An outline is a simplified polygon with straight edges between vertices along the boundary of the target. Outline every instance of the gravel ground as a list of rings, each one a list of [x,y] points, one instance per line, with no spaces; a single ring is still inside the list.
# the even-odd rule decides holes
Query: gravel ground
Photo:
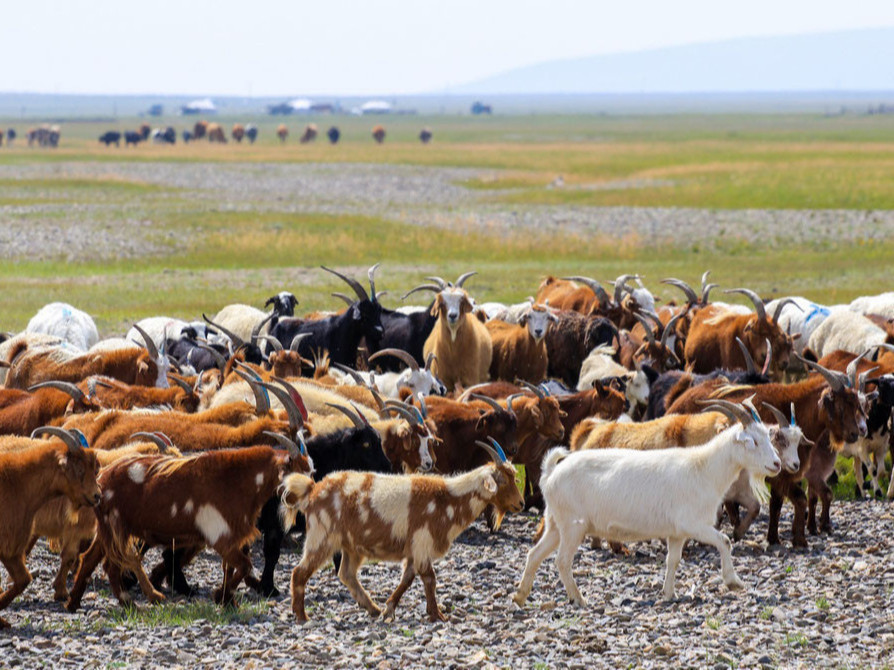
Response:
[[[808,210],[718,210],[683,208],[597,207],[558,205],[512,205],[493,202],[501,191],[466,189],[459,184],[496,171],[464,168],[353,164],[85,163],[0,166],[0,180],[91,179],[131,182],[163,187],[157,191],[125,195],[110,193],[108,200],[73,205],[65,200],[80,194],[60,192],[55,184],[43,196],[57,199],[56,203],[0,205],[0,258],[46,258],[63,257],[71,261],[170,253],[179,248],[177,237],[159,239],[152,220],[163,216],[166,208],[187,201],[190,207],[234,211],[374,215],[417,225],[509,231],[522,229],[559,230],[574,234],[634,237],[644,244],[661,244],[668,240],[699,240],[703,247],[723,238],[772,244],[890,239],[894,232],[894,211]],[[3,189],[5,198],[34,200],[35,191],[8,186]],[[652,182],[623,181],[597,185],[601,188],[639,188]]]
[[[567,604],[551,558],[539,572],[529,605],[521,610],[508,600],[521,573],[536,518],[525,515],[508,518],[501,533],[492,536],[480,522],[464,533],[437,568],[440,602],[451,621],[442,625],[426,622],[422,589],[418,581],[408,591],[393,623],[374,622],[357,606],[329,568],[313,577],[308,594],[310,623],[300,628],[292,619],[286,597],[261,604],[243,588],[247,605],[257,610],[247,622],[219,624],[200,619],[178,625],[122,624],[109,593],[88,592],[82,611],[70,616],[53,603],[50,583],[57,559],[40,543],[29,562],[36,581],[5,613],[15,627],[0,634],[3,667],[48,665],[90,667],[155,666],[212,667],[432,667],[666,667],[882,667],[894,663],[894,574],[891,505],[883,502],[836,502],[833,510],[836,532],[832,537],[812,538],[809,552],[794,552],[785,548],[766,549],[761,541],[767,519],[761,517],[745,541],[734,546],[734,562],[748,590],[734,593],[725,591],[719,579],[719,557],[714,549],[690,544],[678,573],[677,600],[667,603],[658,600],[663,572],[663,546],[658,542],[635,544],[626,558],[582,545],[575,563],[575,575],[589,604],[582,611]],[[360,578],[380,604],[399,580],[399,565],[375,564],[364,566]],[[188,573],[204,601],[221,577],[215,557],[205,553]],[[299,554],[286,552],[276,577],[283,588]],[[104,577],[95,577],[95,587],[106,588]],[[789,529],[790,516],[783,516],[783,530]]]

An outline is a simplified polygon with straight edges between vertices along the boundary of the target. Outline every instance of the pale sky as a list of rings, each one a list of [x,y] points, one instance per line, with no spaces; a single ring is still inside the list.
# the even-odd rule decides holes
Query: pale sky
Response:
[[[312,3],[291,0],[30,0],[11,3],[0,12],[0,91],[79,93],[300,96],[304,95],[383,95],[435,92],[519,66],[551,60],[749,36],[780,35],[894,26],[894,0],[746,0],[589,0],[318,0]]]

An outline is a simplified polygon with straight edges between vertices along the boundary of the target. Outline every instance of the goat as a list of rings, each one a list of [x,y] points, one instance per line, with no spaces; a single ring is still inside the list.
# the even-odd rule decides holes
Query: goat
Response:
[[[572,451],[612,448],[643,450],[664,449],[672,446],[683,447],[705,444],[728,427],[731,423],[720,413],[699,413],[701,414],[671,415],[641,423],[608,423],[601,419],[586,419],[577,425],[571,436],[570,447]]]
[[[9,388],[26,388],[45,381],[64,381],[76,383],[92,375],[106,375],[127,383],[168,388],[168,383],[166,375],[170,365],[165,356],[161,354],[150,337],[144,334],[146,349],[132,348],[97,353],[89,352],[73,355],[64,349],[40,350],[23,354],[11,366],[6,383]]]
[[[382,349],[396,349],[408,352],[416,361],[419,366],[427,362],[423,352],[425,341],[431,333],[437,320],[437,315],[432,313],[433,304],[426,307],[421,307],[416,311],[407,314],[405,307],[395,310],[383,309],[381,319],[383,330],[380,345]],[[390,363],[386,360],[381,363],[383,370],[388,371],[400,371],[398,359],[393,359]]]
[[[121,571],[134,571],[144,596],[151,602],[161,602],[165,597],[151,583],[141,564],[141,556],[135,545],[140,541],[152,544],[170,545],[174,543],[191,548],[212,547],[222,558],[224,570],[223,584],[214,594],[215,601],[223,605],[231,603],[233,591],[252,568],[250,559],[242,547],[257,535],[254,523],[262,507],[280,486],[285,475],[297,471],[309,472],[312,466],[305,453],[280,451],[263,446],[196,454],[187,457],[139,456],[116,462],[100,474],[99,481],[103,491],[102,501],[96,511],[98,526],[97,536],[82,559],[66,608],[72,613],[78,609],[88,581],[100,560],[105,557],[106,570],[113,593],[123,605],[131,602],[130,595],[122,589]]]
[[[516,325],[494,320],[488,321],[485,325],[491,336],[493,351],[490,373],[491,378],[510,380],[521,379],[537,385],[546,379],[548,368],[548,357],[545,337],[551,325],[558,321],[558,317],[551,312],[548,305],[533,304]]]
[[[82,436],[58,428],[42,427],[35,432],[48,434],[60,439],[42,443],[18,453],[0,453],[0,507],[4,510],[0,527],[0,559],[8,573],[11,584],[0,596],[0,612],[28,587],[32,578],[26,566],[26,555],[30,545],[35,516],[42,506],[57,496],[64,495],[77,507],[98,505],[100,498],[100,490],[96,480],[99,467],[95,454],[82,443]],[[9,623],[0,616],[0,629],[10,627]]]
[[[747,296],[753,303],[757,313],[746,315],[724,310],[715,305],[702,308],[693,316],[686,339],[685,350],[686,363],[697,373],[709,373],[719,368],[728,369],[744,369],[745,360],[736,342],[736,337],[742,341],[754,361],[762,364],[767,354],[769,342],[774,354],[774,369],[781,373],[788,367],[795,337],[788,334],[779,327],[778,318],[787,301],[779,301],[773,316],[769,318],[762,301],[754,292],[747,289],[731,289],[726,293],[740,293]]]
[[[67,342],[77,350],[85,351],[98,342],[99,338],[97,329],[94,321],[88,314],[66,303],[56,302],[44,306],[31,318],[24,332],[39,333],[55,336]]]
[[[433,562],[446,554],[455,538],[477,518],[489,503],[502,512],[519,512],[522,507],[522,499],[515,483],[515,470],[498,444],[478,443],[494,461],[470,472],[448,478],[429,475],[381,475],[351,472],[334,474],[317,483],[304,476],[292,476],[286,479],[284,497],[307,516],[307,532],[302,559],[291,576],[292,610],[298,622],[306,622],[305,595],[307,580],[338,550],[343,556],[338,575],[360,606],[373,616],[391,620],[402,596],[418,574],[424,583],[428,616],[431,621],[446,621],[436,599]],[[404,568],[400,583],[386,602],[384,612],[372,601],[357,579],[357,571],[366,559],[404,562]]]
[[[457,385],[468,386],[487,380],[493,355],[493,347],[490,334],[484,324],[471,314],[473,307],[472,300],[463,288],[465,281],[476,273],[468,272],[459,277],[454,284],[449,284],[439,277],[430,277],[436,284],[425,284],[416,287],[402,297],[406,297],[415,291],[428,290],[437,294],[430,313],[438,317],[436,324],[425,342],[423,353],[426,358],[433,353],[435,357],[430,370],[441,379],[448,389],[454,389]]]
[[[25,391],[14,389],[0,389],[0,434],[17,435],[30,435],[33,430],[62,418],[70,410],[74,412],[84,412],[98,410],[100,406],[95,398],[88,398],[78,387],[66,382],[43,382]]]
[[[799,338],[795,339],[793,347],[794,352],[802,356],[812,334],[830,315],[832,311],[839,308],[821,305],[800,296],[774,300],[767,303],[766,310],[771,313],[775,313],[779,305],[785,302],[777,322],[780,328],[793,335],[800,334]]]
[[[556,314],[557,320],[546,336],[548,363],[548,376],[562,380],[569,388],[577,385],[582,364],[592,350],[601,345],[611,345],[620,338],[617,327],[607,318],[595,316],[584,316],[573,311],[563,310]]]
[[[426,395],[443,395],[447,392],[446,388],[434,374],[430,368],[436,356],[432,353],[427,357],[424,368],[419,365],[416,360],[409,352],[398,349],[387,348],[380,350],[368,358],[370,364],[386,357],[393,357],[405,363],[407,367],[401,372],[388,372],[382,373],[362,372],[358,373],[337,364],[335,365],[349,376],[343,380],[347,383],[349,378],[358,384],[368,386],[374,377],[376,387],[384,397],[395,399],[400,397],[401,389],[408,389],[411,395],[419,393]]]
[[[544,534],[528,555],[525,570],[513,601],[521,607],[530,594],[536,570],[545,558],[558,548],[556,563],[559,574],[572,603],[583,608],[585,602],[576,585],[571,570],[574,555],[585,535],[594,535],[621,542],[666,538],[668,550],[663,595],[667,600],[674,596],[675,573],[681,557],[684,542],[689,538],[715,546],[720,551],[723,581],[731,589],[745,588],[732,565],[730,540],[713,527],[715,514],[725,494],[744,468],[750,475],[757,491],[764,477],[779,474],[781,466],[765,425],[740,405],[720,402],[726,410],[735,414],[741,425],[731,426],[702,446],[644,451],[612,449],[569,452],[563,448],[552,449],[544,459],[541,486],[546,503]]]
[[[280,341],[284,347],[289,345],[299,333],[307,333],[311,336],[300,342],[299,353],[306,358],[310,358],[314,349],[327,350],[332,362],[350,366],[356,365],[357,352],[361,339],[365,339],[367,348],[371,353],[377,351],[384,331],[381,320],[382,308],[376,295],[374,275],[380,264],[376,264],[367,271],[371,293],[367,292],[360,283],[334,270],[321,266],[326,271],[345,281],[354,291],[357,297],[348,310],[342,314],[318,320],[310,321],[294,318],[281,319],[270,331],[270,335]]]
[[[191,413],[197,411],[200,401],[198,388],[190,385],[178,377],[168,376],[175,383],[168,388],[129,385],[109,377],[101,376],[91,376],[81,382],[75,387],[84,398],[81,402],[90,401],[98,408],[126,410],[140,408],[165,406],[177,411]]]
[[[851,311],[863,314],[876,314],[888,318],[894,318],[894,292],[887,292],[872,296],[864,296],[854,299],[848,306]]]
[[[769,420],[776,419],[765,407],[774,406],[784,414],[792,407],[796,408],[799,425],[807,439],[799,453],[801,468],[797,473],[784,472],[771,480],[771,495],[769,509],[768,543],[779,544],[778,528],[780,512],[784,499],[788,498],[794,506],[794,516],[792,524],[793,547],[807,547],[805,532],[807,500],[799,484],[813,457],[811,445],[819,442],[822,435],[828,430],[835,443],[847,442],[852,443],[868,432],[861,398],[857,390],[857,367],[859,360],[850,364],[846,373],[829,370],[813,362],[796,356],[801,362],[819,373],[797,383],[785,385],[773,383],[760,386],[731,387],[704,385],[685,393],[669,408],[668,412],[690,413],[700,408],[700,400],[712,400],[717,397],[739,400],[754,394],[763,416]]]

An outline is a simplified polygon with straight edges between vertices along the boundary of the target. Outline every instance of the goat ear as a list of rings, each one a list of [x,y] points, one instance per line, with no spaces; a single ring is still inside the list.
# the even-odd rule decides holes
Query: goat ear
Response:
[[[492,475],[487,475],[483,481],[483,485],[485,492],[492,496],[496,493],[498,488],[497,484]]]
[[[793,342],[801,338],[802,337],[802,333],[796,333],[792,335],[791,334],[791,339]]]
[[[440,300],[438,299],[434,301],[430,310],[430,315],[437,317],[440,312]]]
[[[291,491],[290,491],[285,495],[284,500],[285,504],[291,507],[296,506],[299,500],[298,495]]]
[[[61,469],[66,469],[68,465],[68,459],[67,455],[62,455],[58,457],[58,461],[57,462]]]
[[[527,314],[523,314],[519,319],[518,324],[522,326],[526,326],[528,321],[528,316]]]
[[[138,370],[140,373],[144,373],[148,370],[148,366],[146,362],[142,360],[138,363]]]
[[[354,305],[352,308],[352,316],[353,320],[358,321],[362,319],[362,315],[358,306]]]
[[[747,323],[744,329],[744,332],[750,332],[753,330],[754,322],[752,321],[748,323]]]
[[[462,313],[469,313],[473,310],[473,306],[471,302],[467,297],[463,297],[460,307]]]

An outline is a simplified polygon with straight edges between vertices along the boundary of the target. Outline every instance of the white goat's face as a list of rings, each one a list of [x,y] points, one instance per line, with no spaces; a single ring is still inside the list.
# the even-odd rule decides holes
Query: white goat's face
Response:
[[[430,443],[432,439],[430,434],[426,433],[426,435],[419,437],[420,444],[419,449],[420,469],[425,472],[430,472],[432,469],[434,464],[431,455]]]
[[[429,370],[422,369],[414,370],[407,368],[400,373],[396,386],[399,388],[403,386],[410,388],[414,397],[418,393],[425,395],[440,394],[440,383]]]
[[[546,311],[531,310],[525,317],[529,333],[536,342],[540,342],[546,334],[550,323],[549,317],[549,313]]]
[[[159,355],[156,359],[157,369],[158,367],[158,373],[156,381],[156,387],[165,389],[170,387],[169,386],[167,375],[171,367],[170,363],[166,356],[162,353],[159,353]]]
[[[800,468],[800,458],[798,452],[798,448],[801,442],[805,439],[801,430],[798,426],[772,426],[770,430],[771,439],[778,454],[781,460],[782,466],[786,471],[792,473],[797,472]]]
[[[646,374],[640,370],[629,373],[626,391],[626,395],[628,399],[636,403],[644,406],[648,404],[650,388]]]
[[[743,465],[750,471],[758,475],[775,476],[781,471],[782,467],[779,457],[772,443],[767,425],[755,422],[746,427],[737,426],[735,439],[742,448],[744,455]]]

